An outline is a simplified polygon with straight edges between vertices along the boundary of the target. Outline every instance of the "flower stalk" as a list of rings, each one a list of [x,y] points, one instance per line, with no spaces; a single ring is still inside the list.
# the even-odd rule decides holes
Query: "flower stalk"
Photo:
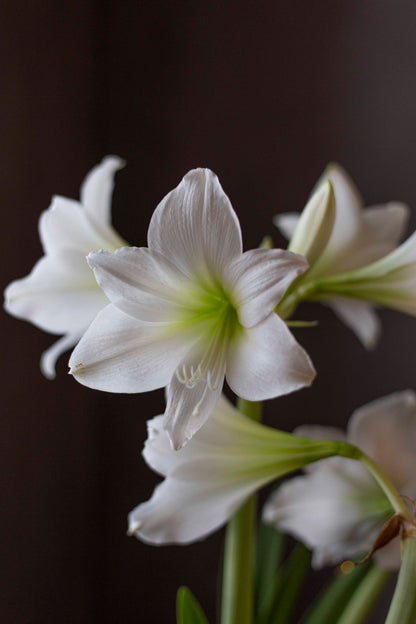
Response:
[[[257,496],[253,494],[231,519],[227,526],[225,539],[221,610],[221,624],[252,624],[254,612],[254,569]],[[251,420],[257,421],[261,419],[262,404],[258,402],[250,402],[240,398],[237,404],[240,411]]]
[[[403,542],[403,553],[402,562],[395,591],[385,624],[413,624],[416,620],[416,537],[407,537]]]
[[[396,513],[400,514],[406,518],[411,519],[411,514],[407,505],[390,479],[369,456],[359,450],[359,454],[357,457],[367,468],[380,486],[384,492]]]

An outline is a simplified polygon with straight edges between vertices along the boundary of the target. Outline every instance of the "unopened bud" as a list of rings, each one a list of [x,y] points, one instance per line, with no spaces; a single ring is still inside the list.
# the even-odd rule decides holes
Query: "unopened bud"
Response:
[[[291,251],[305,256],[311,266],[317,260],[324,250],[331,235],[335,219],[335,197],[331,182],[327,179],[313,194],[304,209],[300,217],[288,248]]]

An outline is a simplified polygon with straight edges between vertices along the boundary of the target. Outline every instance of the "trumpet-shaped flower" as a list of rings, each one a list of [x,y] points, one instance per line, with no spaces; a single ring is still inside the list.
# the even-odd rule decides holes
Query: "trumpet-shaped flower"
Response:
[[[289,284],[309,267],[303,257],[280,250],[258,249],[243,253],[239,222],[217,178],[210,170],[198,169],[188,173],[177,187],[163,199],[152,216],[148,233],[148,248],[124,248],[112,253],[103,251],[90,254],[88,260],[100,285],[112,303],[95,318],[73,353],[70,361],[71,371],[78,381],[90,387],[113,392],[143,392],[169,385],[164,427],[168,430],[175,449],[183,446],[202,425],[212,411],[220,395],[225,375],[234,393],[249,400],[261,400],[290,392],[312,382],[314,370],[308,356],[295,340],[285,324],[273,311]]]
[[[331,441],[313,441],[303,440],[252,421],[245,417],[222,396],[219,400],[211,417],[184,448],[177,452],[172,449],[168,434],[163,428],[163,416],[158,416],[148,422],[149,435],[143,453],[145,459],[151,468],[166,478],[155,490],[151,499],[135,508],[129,515],[129,532],[144,541],[156,544],[177,543],[188,543],[202,538],[222,526],[253,492],[268,482],[309,462],[333,455],[339,450],[339,443]]]
[[[14,316],[31,322],[42,329],[53,334],[63,334],[62,338],[42,354],[41,369],[47,378],[55,378],[55,364],[58,357],[76,344],[97,313],[108,304],[108,300],[97,284],[93,273],[86,262],[86,256],[90,251],[102,248],[113,250],[126,244],[111,226],[111,201],[114,173],[124,165],[123,160],[109,155],[89,173],[82,184],[80,202],[59,196],[54,197],[50,206],[40,217],[39,230],[44,256],[37,262],[29,275],[10,284],[5,291],[5,309]]]
[[[338,563],[344,559],[356,556],[370,550],[383,524],[393,513],[389,502],[379,486],[363,464],[344,457],[337,457],[321,461],[308,468],[307,475],[288,480],[274,492],[265,506],[263,516],[264,520],[290,533],[313,549],[313,564],[315,568]],[[346,438],[372,458],[397,487],[399,492],[416,498],[416,394],[412,391],[403,391],[377,400],[355,411],[349,423]],[[377,563],[383,568],[394,569],[400,566],[400,546],[397,539],[376,552]],[[304,426],[294,432],[309,438],[344,440],[344,433],[332,428]]]
[[[332,164],[327,167],[319,182],[330,180],[335,194],[336,208],[332,230],[319,256],[310,262],[311,268],[297,284],[298,289],[282,302],[280,312],[286,315],[292,312],[301,299],[318,300],[330,306],[339,317],[352,329],[367,348],[373,347],[376,343],[380,330],[379,320],[373,309],[373,304],[383,305],[416,315],[416,235],[411,236],[405,243],[397,247],[407,222],[408,208],[403,203],[392,202],[363,209],[364,203],[356,187],[346,172],[338,165]],[[274,221],[284,235],[293,241],[299,237],[297,233],[302,221],[297,214],[289,213],[276,216]],[[316,238],[324,235],[329,223],[327,219],[321,228],[310,228],[309,233],[304,232],[304,246],[313,247]]]

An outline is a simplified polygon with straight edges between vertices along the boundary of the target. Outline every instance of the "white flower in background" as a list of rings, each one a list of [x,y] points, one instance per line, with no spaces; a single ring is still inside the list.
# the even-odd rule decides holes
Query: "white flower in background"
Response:
[[[186,543],[201,539],[224,524],[250,495],[265,484],[290,471],[298,469],[307,463],[336,453],[339,447],[338,443],[307,441],[257,423],[245,417],[222,396],[219,400],[211,417],[182,450],[174,451],[171,446],[168,434],[163,428],[163,416],[158,416],[148,422],[149,436],[143,452],[144,458],[151,468],[166,478],[155,490],[151,499],[135,508],[129,515],[129,532],[144,541],[155,544]]]
[[[341,456],[321,461],[308,468],[308,474],[288,480],[274,492],[265,506],[263,516],[264,521],[292,534],[313,550],[313,564],[315,568],[338,563],[348,558],[358,556],[370,550],[383,524],[393,513],[392,507],[379,486],[362,463]],[[392,481],[400,493],[415,499],[416,493],[416,396],[412,390],[395,393],[372,402],[355,411],[348,425],[346,440],[359,448],[372,458]],[[400,565],[400,541],[396,539],[375,554],[378,565],[388,569],[397,569]],[[298,435],[315,439],[345,439],[343,432],[333,428],[305,426],[294,431]]]
[[[51,205],[40,217],[39,231],[44,254],[27,277],[12,282],[5,291],[5,309],[14,316],[31,322],[38,327],[53,334],[64,334],[62,338],[41,356],[41,370],[47,378],[55,378],[55,362],[61,354],[75,345],[98,312],[108,304],[108,300],[97,284],[93,273],[86,262],[86,257],[90,251],[102,248],[112,250],[127,244],[111,227],[111,201],[114,173],[124,165],[123,160],[109,155],[89,173],[82,184],[80,202],[60,196],[54,196]]]
[[[148,248],[123,248],[114,253],[102,252],[89,254],[88,260],[100,285],[112,303],[97,316],[77,346],[70,360],[71,372],[78,381],[90,387],[113,392],[144,392],[169,385],[164,427],[168,430],[175,448],[183,446],[209,417],[220,395],[225,375],[230,386],[236,394],[249,400],[263,400],[293,391],[312,382],[315,373],[308,356],[295,340],[285,324],[273,311],[291,281],[307,269],[308,265],[303,257],[281,250],[258,249],[243,253],[239,222],[216,176],[208,169],[197,169],[188,173],[177,187],[163,199],[152,216],[148,233]]]
[[[311,268],[299,283],[299,291],[282,303],[282,310],[291,313],[301,299],[318,300],[329,305],[345,324],[351,328],[367,348],[375,346],[380,330],[379,320],[373,309],[373,304],[379,304],[416,315],[416,233],[397,249],[406,225],[409,211],[406,205],[396,202],[364,208],[364,203],[356,187],[346,172],[338,165],[332,164],[327,167],[317,186],[325,180],[330,180],[334,191],[336,203],[335,220],[329,237],[319,256],[310,262]],[[288,249],[301,253],[301,249],[293,247],[301,221],[298,214],[286,213],[275,217],[274,223],[288,239],[292,239]],[[303,244],[312,246],[316,236],[323,236],[318,228],[310,228],[309,241],[303,239]],[[329,223],[325,220],[326,229]]]

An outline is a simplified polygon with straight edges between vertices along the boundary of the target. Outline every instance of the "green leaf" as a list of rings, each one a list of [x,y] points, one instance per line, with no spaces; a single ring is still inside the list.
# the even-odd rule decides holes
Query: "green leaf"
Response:
[[[274,593],[277,570],[282,558],[286,539],[286,536],[271,526],[260,522],[258,530],[256,546],[256,613],[262,611],[262,605],[267,605],[273,597]]]
[[[334,624],[341,615],[354,592],[361,583],[371,567],[371,562],[357,567],[350,574],[338,574],[323,590],[308,609],[301,619],[300,624]]]
[[[392,573],[386,570],[382,570],[377,565],[373,565],[361,582],[356,588],[336,624],[365,624],[367,618],[382,592]],[[414,616],[409,622],[409,624],[415,624]],[[398,623],[404,624],[404,620],[399,618]]]
[[[303,582],[310,566],[310,552],[301,544],[297,544],[283,566],[279,569],[274,581],[273,589],[269,594],[266,601],[261,604],[256,624],[286,624],[290,621],[290,617]]]
[[[176,610],[177,620],[177,624],[208,624],[208,621],[199,604],[191,592],[187,587],[180,587],[177,593]]]

